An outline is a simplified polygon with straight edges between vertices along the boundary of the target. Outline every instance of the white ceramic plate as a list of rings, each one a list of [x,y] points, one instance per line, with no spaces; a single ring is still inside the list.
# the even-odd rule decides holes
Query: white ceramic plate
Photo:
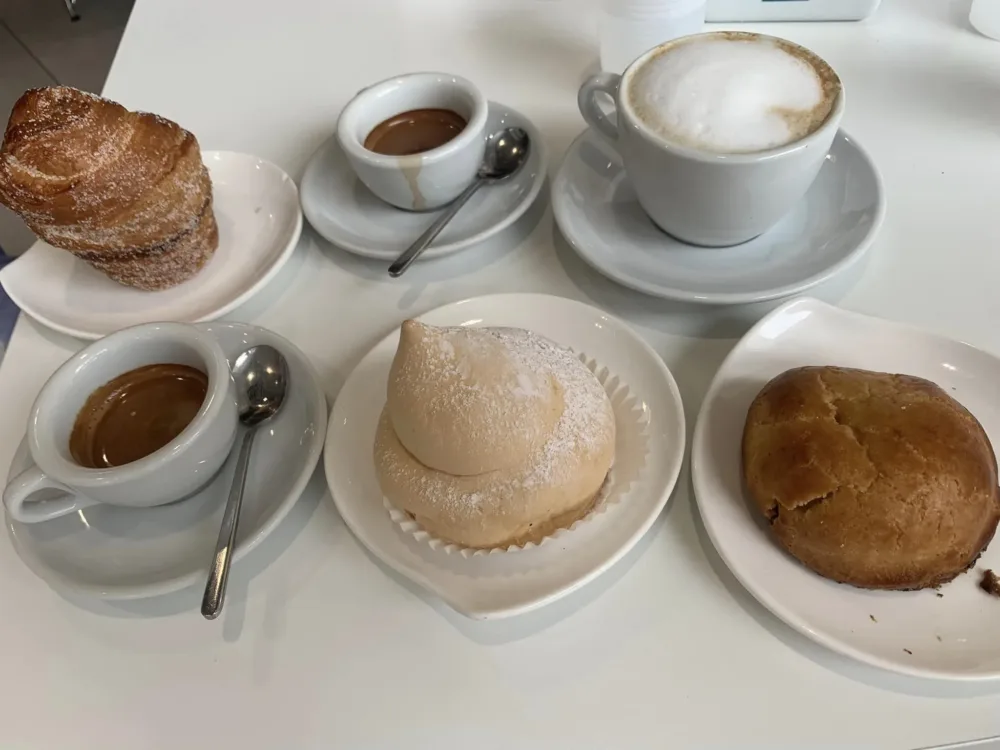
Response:
[[[0,271],[0,281],[9,296],[23,311],[42,324],[57,331],[84,339],[96,339],[125,327],[156,321],[197,322],[216,319],[247,301],[275,276],[296,247],[303,225],[295,182],[277,166],[251,155],[220,151],[206,151],[202,154],[213,183],[214,210],[219,230],[219,246],[211,259],[195,277],[174,288],[157,292],[141,291],[118,284],[70,254],[38,241],[29,251]]]
[[[922,749],[925,750],[1000,750],[1000,737],[992,737],[946,745],[936,746]]]
[[[338,247],[364,257],[393,261],[434,221],[440,211],[413,213],[394,208],[378,199],[356,178],[334,136],[324,143],[311,158],[301,181],[302,206],[307,219],[320,235]],[[543,136],[527,118],[512,108],[490,101],[486,132],[491,133],[506,127],[521,127],[527,132],[531,140],[529,159],[516,175],[502,183],[481,188],[424,253],[421,258],[428,259],[449,255],[481,242],[508,227],[524,214],[538,196],[546,178],[547,158]]]
[[[835,365],[915,375],[936,382],[972,412],[984,426],[994,445],[1000,445],[1000,360],[973,347],[898,324],[845,311],[806,297],[786,304],[763,319],[737,345],[723,363],[708,392],[699,415],[692,444],[692,477],[698,505],[709,535],[723,560],[748,591],[775,615],[806,636],[842,654],[888,670],[919,677],[958,680],[1000,679],[1000,602],[978,589],[982,568],[1000,569],[1000,541],[994,540],[975,568],[941,588],[940,598],[933,589],[914,592],[877,592],[837,584],[811,572],[780,549],[750,506],[742,490],[740,446],[745,417],[751,401],[769,379],[790,368],[809,365]]]
[[[569,244],[594,269],[622,285],[656,297],[702,304],[741,304],[783,298],[815,286],[847,270],[864,255],[876,235],[885,215],[885,192],[880,174],[869,156],[856,141],[840,131],[814,184],[803,198],[780,223],[760,237],[731,248],[691,247],[659,230],[641,208],[616,152],[589,129],[571,145],[552,186],[552,207],[557,224]]]
[[[68,516],[36,524],[23,524],[5,519],[15,550],[32,571],[58,590],[112,599],[137,598],[159,595],[205,581],[229,491],[236,451],[211,484],[189,500],[155,508],[137,509],[96,506]],[[281,411],[255,439],[238,530],[235,562],[240,560],[270,534],[296,502],[317,465],[325,434],[327,407],[324,393],[309,361],[300,350],[284,338],[264,329],[240,324],[208,323],[199,325],[217,336],[230,361],[251,345],[268,344],[283,352],[289,363],[290,388]],[[9,470],[11,475],[28,467],[27,445],[22,442]]]
[[[387,376],[398,342],[398,330],[382,340],[364,358],[346,381],[332,410],[324,460],[328,484],[342,518],[359,540],[385,564],[434,594],[462,614],[479,619],[500,618],[523,613],[552,602],[590,582],[617,562],[645,533],[668,501],[683,461],[685,437],[683,406],[674,379],[658,355],[628,326],[601,311],[575,301],[543,295],[511,294],[476,298],[444,306],[419,318],[432,325],[473,325],[518,327],[532,330],[597,361],[628,386],[644,413],[647,456],[642,472],[617,503],[545,544],[512,552],[467,556],[436,549],[400,529],[390,518],[377,483],[372,455],[376,423],[385,402]]]

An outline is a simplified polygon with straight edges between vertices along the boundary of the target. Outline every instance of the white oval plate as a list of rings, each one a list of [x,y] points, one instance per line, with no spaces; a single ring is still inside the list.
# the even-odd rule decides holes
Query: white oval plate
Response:
[[[332,244],[362,257],[390,261],[395,260],[439,215],[441,211],[409,212],[392,207],[374,196],[354,175],[334,135],[323,144],[311,158],[301,181],[302,210],[315,230]],[[480,243],[511,225],[527,211],[539,194],[546,178],[547,162],[546,148],[542,135],[526,116],[502,104],[490,101],[486,132],[491,133],[506,127],[521,127],[529,134],[531,145],[528,161],[517,174],[501,183],[482,188],[447,226],[421,257],[427,259],[446,256]]]
[[[653,296],[692,303],[730,305],[778,299],[796,294],[830,279],[851,267],[867,252],[881,225],[887,207],[882,177],[866,150],[840,130],[819,174],[809,191],[773,229],[750,241],[731,248],[698,248],[675,239],[657,228],[641,208],[616,152],[589,129],[577,138],[569,148],[551,189],[553,214],[563,236],[586,263],[621,285]]]
[[[982,568],[1000,568],[1000,542],[995,539],[974,568],[940,589],[911,592],[870,591],[838,584],[814,574],[780,549],[750,506],[742,488],[740,444],[745,418],[751,401],[769,379],[790,368],[809,365],[834,365],[914,375],[936,382],[971,411],[983,425],[995,446],[1000,446],[1000,360],[973,347],[892,322],[845,311],[805,297],[786,304],[760,321],[735,347],[721,367],[709,389],[698,418],[692,445],[692,475],[698,506],[712,543],[735,576],[760,603],[790,626],[824,646],[868,664],[907,675],[948,680],[986,680],[1000,678],[1000,602],[978,589]]]
[[[165,594],[206,580],[231,482],[236,451],[209,486],[188,500],[154,508],[137,509],[98,505],[71,515],[36,524],[23,524],[6,518],[6,525],[17,553],[31,570],[57,590],[110,599],[140,598]],[[265,329],[241,324],[219,322],[199,325],[217,337],[230,362],[248,347],[267,343],[284,353],[289,365],[289,390],[281,412],[256,436],[241,513],[234,561],[239,561],[275,529],[301,495],[319,460],[326,428],[327,408],[324,392],[307,357],[286,339]],[[24,441],[11,464],[10,475],[19,473],[31,462]]]
[[[398,329],[382,340],[362,360],[342,387],[331,413],[324,462],[331,493],[342,518],[355,535],[381,562],[436,595],[461,614],[478,619],[502,618],[528,612],[561,598],[595,579],[625,555],[648,530],[669,499],[683,461],[685,442],[684,414],[679,391],[669,370],[651,347],[621,321],[583,303],[552,296],[528,294],[507,294],[474,298],[441,307],[419,318],[428,324],[448,326],[473,325],[518,327],[532,330],[599,362],[628,387],[645,413],[648,460],[642,473],[615,505],[548,543],[514,552],[469,556],[437,550],[400,529],[386,511],[373,467],[373,446],[376,424],[385,402],[388,372],[398,344]]]
[[[294,251],[303,225],[295,182],[277,166],[252,155],[221,151],[205,151],[202,155],[213,182],[214,209],[219,231],[219,246],[211,259],[196,276],[174,288],[156,292],[143,291],[120,285],[71,255],[40,241],[0,272],[0,281],[10,298],[28,315],[51,329],[83,339],[96,339],[125,327],[156,321],[198,322],[217,319],[247,301],[275,276]]]

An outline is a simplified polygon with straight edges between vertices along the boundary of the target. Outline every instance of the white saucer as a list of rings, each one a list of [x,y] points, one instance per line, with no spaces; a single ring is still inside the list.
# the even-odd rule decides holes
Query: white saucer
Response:
[[[39,241],[29,251],[0,271],[0,281],[9,296],[23,311],[43,325],[63,333],[85,339],[96,339],[122,328],[154,321],[197,322],[216,319],[247,301],[276,275],[296,246],[303,225],[295,182],[277,166],[251,155],[220,151],[205,151],[202,156],[212,178],[215,215],[219,230],[219,245],[213,257],[195,277],[174,288],[157,292],[142,291],[120,285],[71,255]]]
[[[509,294],[480,297],[448,305],[422,315],[421,320],[434,325],[512,326],[530,329],[597,361],[630,390],[643,414],[644,464],[634,481],[616,503],[547,543],[504,553],[466,555],[433,548],[395,524],[384,507],[373,464],[372,452],[376,423],[385,402],[387,376],[398,342],[398,330],[381,341],[366,355],[344,384],[332,411],[324,461],[330,491],[345,523],[369,551],[391,568],[442,599],[459,613],[478,619],[500,618],[524,613],[554,601],[578,589],[607,570],[640,540],[669,500],[683,460],[685,439],[684,413],[676,383],[660,357],[627,325],[595,308],[567,299],[535,294]]]
[[[15,550],[32,571],[58,590],[112,599],[151,597],[196,584],[204,584],[229,490],[235,452],[211,484],[194,497],[178,503],[147,509],[136,509],[96,506],[72,515],[36,524],[23,524],[5,519]],[[268,536],[296,502],[318,463],[325,433],[327,409],[324,393],[309,361],[299,349],[281,336],[254,326],[220,322],[199,325],[217,336],[230,361],[251,345],[270,344],[287,356],[290,374],[290,388],[282,410],[255,439],[238,532],[235,560],[239,560]],[[26,444],[22,442],[10,468],[11,475],[24,469],[28,461]]]
[[[1000,360],[970,346],[894,323],[845,311],[809,298],[789,302],[763,319],[735,347],[720,368],[706,396],[697,421],[692,448],[692,475],[698,506],[711,540],[731,571],[756,599],[784,622],[815,641],[847,656],[889,670],[918,677],[968,681],[1000,678],[1000,603],[977,588],[983,568],[1000,569],[1000,540],[995,539],[974,568],[941,588],[939,597],[933,589],[914,592],[877,592],[838,584],[814,574],[780,549],[750,506],[742,491],[740,445],[745,416],[752,399],[769,379],[796,366],[829,364],[922,376],[937,383],[970,410],[984,426],[994,445],[1000,446]]]
[[[589,129],[572,143],[552,187],[552,204],[555,220],[568,243],[594,269],[622,285],[656,297],[702,304],[742,304],[782,298],[809,289],[848,269],[862,257],[871,244],[884,218],[886,201],[882,179],[869,154],[841,130],[818,177],[806,195],[776,227],[752,241],[730,248],[704,248],[687,245],[660,231],[642,210],[615,151]]]
[[[395,260],[436,218],[438,211],[413,213],[394,208],[378,199],[355,177],[334,135],[320,147],[310,160],[301,182],[302,207],[306,217],[317,232],[334,245],[361,256],[381,260]],[[482,188],[467,204],[421,257],[428,259],[449,255],[481,242],[511,225],[526,212],[540,192],[546,176],[547,156],[542,134],[524,115],[502,104],[490,101],[486,132],[491,133],[506,127],[519,127],[526,130],[532,142],[528,161],[515,176],[499,184]]]

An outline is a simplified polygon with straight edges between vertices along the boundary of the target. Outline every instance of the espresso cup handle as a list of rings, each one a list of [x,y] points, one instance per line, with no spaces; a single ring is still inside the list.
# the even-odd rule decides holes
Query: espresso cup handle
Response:
[[[78,495],[69,487],[50,478],[36,466],[32,466],[9,481],[3,493],[3,502],[9,514],[16,520],[22,523],[37,523],[53,519],[82,509],[97,504],[97,501]],[[35,494],[47,490],[54,495],[63,495],[42,499],[32,499]]]
[[[621,76],[613,73],[603,72],[591,77],[582,85],[578,93],[578,106],[582,116],[589,126],[611,144],[615,145],[618,139],[618,133],[617,124],[606,116],[597,104],[596,95],[600,93],[608,94],[616,104],[617,109],[618,94]]]

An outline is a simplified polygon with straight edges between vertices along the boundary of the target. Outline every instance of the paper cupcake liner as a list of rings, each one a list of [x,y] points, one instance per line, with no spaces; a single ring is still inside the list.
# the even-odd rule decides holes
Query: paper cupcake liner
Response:
[[[648,418],[638,398],[619,377],[584,354],[578,354],[578,358],[591,370],[605,389],[612,405],[616,426],[615,457],[614,462],[593,506],[588,513],[567,527],[558,529],[537,542],[488,549],[470,548],[441,539],[428,532],[406,512],[395,507],[388,499],[383,497],[383,504],[391,519],[403,533],[439,552],[467,557],[517,553],[547,544],[599,518],[623,500],[632,486],[640,479],[645,469],[648,452]]]

